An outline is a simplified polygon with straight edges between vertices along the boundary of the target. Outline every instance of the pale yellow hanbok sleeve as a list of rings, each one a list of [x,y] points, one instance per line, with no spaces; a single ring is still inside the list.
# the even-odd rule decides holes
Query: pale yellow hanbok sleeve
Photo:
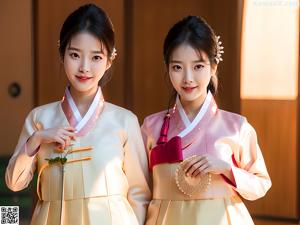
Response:
[[[253,127],[249,124],[245,118],[243,118],[239,141],[239,147],[234,153],[234,159],[237,165],[232,167],[232,171],[235,183],[234,188],[242,197],[248,200],[255,200],[264,196],[271,186],[271,181],[268,173],[266,167],[261,150],[258,144],[257,137],[256,133]]]
[[[154,142],[153,138],[150,133],[149,128],[148,122],[148,118],[146,117],[144,120],[144,121],[141,127],[141,132],[144,145],[146,149],[147,155],[148,158],[149,152],[154,146],[155,144],[155,140]]]
[[[6,169],[5,179],[6,181],[7,187],[13,191],[19,191],[27,187],[32,179],[34,172],[36,168],[36,159],[35,155],[29,156],[26,151],[26,143],[28,139],[37,129],[34,122],[34,112],[32,111],[27,117],[18,141],[18,143]]]
[[[129,184],[128,197],[127,195],[128,200],[136,215],[140,225],[144,224],[148,205],[151,199],[151,195],[148,182],[149,182],[148,165],[147,157],[142,138],[139,124],[136,116],[132,116],[128,121],[127,126],[127,139],[124,146],[125,151],[124,162],[124,170]]]
[[[146,150],[148,164],[149,166],[149,152],[152,148],[154,145],[154,141],[152,137],[151,139],[150,133],[148,127],[148,122],[146,117],[141,127],[141,132],[144,145],[144,146]],[[149,186],[150,190],[153,190],[153,185],[152,172],[151,172],[148,167],[149,175]]]

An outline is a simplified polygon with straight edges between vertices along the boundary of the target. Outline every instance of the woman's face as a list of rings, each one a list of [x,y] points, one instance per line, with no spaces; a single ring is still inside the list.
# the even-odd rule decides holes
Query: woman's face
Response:
[[[207,87],[210,81],[212,75],[214,75],[216,71],[216,68],[212,68],[210,62],[206,53],[202,51],[198,51],[188,44],[182,44],[175,48],[170,56],[169,64],[167,69],[169,73],[170,79],[173,86],[179,95],[182,103],[192,103],[199,102],[199,105],[203,103],[206,97],[207,93]]]
[[[99,40],[98,38],[91,34],[87,32],[80,32],[72,37],[66,48],[63,61],[64,65],[65,72],[67,76],[71,86],[71,90],[78,92],[82,94],[87,93],[92,93],[97,91],[99,81],[103,76],[106,70],[110,68],[111,62],[108,57],[106,47]]]

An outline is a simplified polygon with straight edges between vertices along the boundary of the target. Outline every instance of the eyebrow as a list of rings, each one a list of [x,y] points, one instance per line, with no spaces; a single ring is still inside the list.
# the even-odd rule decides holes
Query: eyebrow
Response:
[[[202,59],[193,61],[191,62],[195,63],[199,63],[200,62],[204,63],[206,62]],[[176,60],[171,60],[170,63],[182,63],[182,61]]]
[[[72,50],[76,51],[81,52],[81,50],[77,48],[73,47],[68,47],[68,50]],[[97,51],[92,51],[92,53],[99,54],[104,54],[103,51],[101,51],[95,50]]]

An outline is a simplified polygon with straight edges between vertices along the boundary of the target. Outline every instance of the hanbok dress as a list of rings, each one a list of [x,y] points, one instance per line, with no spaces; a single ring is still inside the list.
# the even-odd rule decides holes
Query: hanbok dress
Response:
[[[147,157],[142,138],[138,121],[135,115],[127,110],[104,101],[100,86],[86,114],[82,118],[67,87],[63,100],[38,107],[32,110],[27,117],[16,148],[7,168],[5,177],[7,185],[12,191],[18,191],[27,187],[37,169],[38,175],[37,193],[39,198],[30,224],[34,225],[133,225],[144,224],[148,204],[151,197],[148,182],[148,174]],[[54,143],[41,145],[32,156],[27,155],[26,143],[29,137],[37,130],[72,125],[76,130],[76,138],[67,149],[62,152],[57,149]],[[66,155],[67,161],[64,165],[64,173],[60,163],[49,164],[49,159],[55,159]]]
[[[266,168],[262,153],[259,147],[255,130],[243,116],[218,109],[212,94],[209,92],[200,110],[193,121],[189,120],[177,96],[176,106],[170,114],[167,137],[169,141],[175,137],[180,137],[182,161],[195,155],[209,154],[230,163],[233,182],[223,175],[209,174],[211,180],[206,183],[206,188],[198,190],[191,195],[184,191],[176,179],[181,161],[174,161],[175,149],[170,149],[154,155],[163,127],[166,111],[156,113],[146,117],[141,129],[145,145],[148,150],[153,181],[153,197],[148,209],[146,225],[249,225],[254,223],[241,198],[249,200],[255,200],[264,196],[271,186],[271,181]],[[156,163],[151,166],[151,161]]]

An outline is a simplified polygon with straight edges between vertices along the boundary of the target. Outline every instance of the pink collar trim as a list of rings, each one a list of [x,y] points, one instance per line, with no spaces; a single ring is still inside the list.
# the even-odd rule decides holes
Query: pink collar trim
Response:
[[[71,95],[68,86],[65,91],[65,94],[61,102],[61,105],[64,113],[70,125],[76,129],[77,136],[82,136],[89,132],[90,130],[93,126],[101,113],[104,107],[104,99],[102,93],[101,88],[99,87],[95,96],[87,112],[83,117],[81,116],[77,107]]]

